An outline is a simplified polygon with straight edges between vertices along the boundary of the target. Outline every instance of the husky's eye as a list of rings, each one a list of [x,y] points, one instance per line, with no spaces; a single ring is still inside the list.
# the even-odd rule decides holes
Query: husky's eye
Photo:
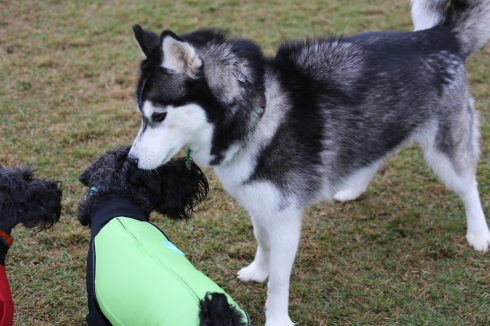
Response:
[[[160,122],[164,120],[166,116],[166,113],[156,113],[152,114],[152,120],[155,122]]]

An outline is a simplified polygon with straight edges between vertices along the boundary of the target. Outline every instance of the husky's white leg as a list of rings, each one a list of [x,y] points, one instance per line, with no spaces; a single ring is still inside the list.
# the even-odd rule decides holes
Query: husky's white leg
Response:
[[[479,194],[476,186],[476,182],[474,182],[474,186],[460,194],[460,196],[465,206],[467,222],[467,233],[466,238],[469,244],[477,251],[485,251],[489,249],[490,243],[490,232],[481,206]]]
[[[267,298],[266,305],[266,326],[289,326],[294,325],[288,315],[289,289],[290,276],[299,242],[301,230],[302,209],[295,208],[293,204],[281,209],[272,209],[272,207],[262,207],[263,209],[250,210],[253,217],[254,227],[254,233],[258,243],[258,247],[255,259],[248,267],[242,269],[238,274],[238,278],[243,281],[256,281],[261,282],[269,277]]]
[[[439,125],[439,130],[432,133],[426,133],[419,141],[425,153],[425,158],[432,167],[435,172],[449,189],[453,190],[463,201],[466,213],[467,225],[467,233],[466,237],[469,244],[477,251],[485,251],[489,249],[490,243],[490,233],[481,204],[476,179],[476,167],[478,159],[479,150],[477,140],[478,136],[476,115],[473,110],[473,117],[466,114],[459,118],[452,119],[448,124],[457,122],[459,125],[455,127],[451,125],[443,127]],[[436,145],[444,141],[450,146]],[[471,100],[468,102],[471,110],[472,104]],[[464,117],[472,117],[466,121]],[[461,133],[462,129],[466,133]]]
[[[342,187],[333,197],[337,201],[343,202],[357,199],[361,195],[365,192],[372,178],[379,168],[382,163],[382,160],[379,160],[366,167],[360,169],[347,178]]]
[[[258,245],[254,261],[248,266],[242,269],[238,273],[238,278],[242,281],[247,281],[264,282],[268,278],[269,274],[269,267],[270,245],[269,238],[267,233],[262,226],[260,220],[256,220],[252,217],[253,224],[254,228],[254,234],[257,241]]]
[[[476,182],[474,174],[468,174],[469,171],[462,171],[458,173],[452,166],[452,163],[442,154],[436,154],[436,151],[432,151],[429,155],[431,164],[434,170],[449,189],[453,190],[460,197],[464,204],[467,222],[467,233],[466,237],[469,244],[477,251],[485,251],[489,249],[490,243],[490,234],[481,204]]]
[[[300,239],[301,227],[302,211],[291,207],[274,216],[275,224],[268,231],[270,238],[270,262],[269,277],[266,307],[266,326],[290,326],[294,324],[289,317],[288,312],[289,292],[290,276]]]

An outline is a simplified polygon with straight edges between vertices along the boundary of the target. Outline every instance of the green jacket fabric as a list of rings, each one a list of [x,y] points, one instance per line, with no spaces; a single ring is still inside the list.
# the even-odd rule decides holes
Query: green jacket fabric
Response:
[[[93,273],[93,294],[102,313],[112,325],[123,326],[154,326],[199,326],[199,302],[209,292],[220,292],[226,295],[229,303],[242,312],[244,321],[249,322],[248,317],[219,286],[193,266],[179,249],[173,245],[163,231],[148,221],[126,216],[115,216],[106,222],[92,239]],[[90,323],[89,315],[86,320]],[[95,312],[91,312],[93,318]]]

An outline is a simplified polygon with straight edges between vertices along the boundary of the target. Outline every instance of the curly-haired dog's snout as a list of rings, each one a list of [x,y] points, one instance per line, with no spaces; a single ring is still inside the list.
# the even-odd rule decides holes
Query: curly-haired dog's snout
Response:
[[[138,159],[136,157],[130,156],[128,155],[127,159],[130,164],[134,166],[137,166],[138,164]]]
[[[34,228],[40,231],[51,228],[59,220],[61,213],[61,206],[62,190],[59,181],[48,180],[40,178],[35,178],[35,169],[28,165],[11,169],[5,169],[0,164],[0,229],[9,234],[14,227],[18,224],[22,224],[29,228]]]

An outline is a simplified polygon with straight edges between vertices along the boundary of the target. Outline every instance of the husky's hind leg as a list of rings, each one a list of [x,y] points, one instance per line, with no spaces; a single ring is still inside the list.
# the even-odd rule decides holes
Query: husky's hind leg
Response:
[[[485,251],[489,249],[490,241],[490,234],[481,204],[476,181],[476,169],[479,155],[477,114],[474,110],[471,97],[468,97],[463,109],[450,118],[440,122],[433,132],[428,132],[420,143],[424,150],[426,159],[436,173],[448,188],[454,191],[463,201],[466,213],[467,223],[467,241],[476,251]]]
[[[488,250],[490,243],[490,234],[481,205],[475,174],[471,172],[469,168],[464,171],[458,171],[453,165],[454,163],[449,160],[445,154],[433,148],[426,156],[428,160],[431,164],[434,170],[449,189],[453,190],[463,201],[466,213],[467,223],[467,233],[466,237],[469,244],[477,251],[484,251]]]
[[[372,178],[379,168],[383,161],[379,160],[366,167],[360,169],[347,178],[340,190],[332,197],[338,201],[343,202],[357,199],[361,195],[365,192]]]

